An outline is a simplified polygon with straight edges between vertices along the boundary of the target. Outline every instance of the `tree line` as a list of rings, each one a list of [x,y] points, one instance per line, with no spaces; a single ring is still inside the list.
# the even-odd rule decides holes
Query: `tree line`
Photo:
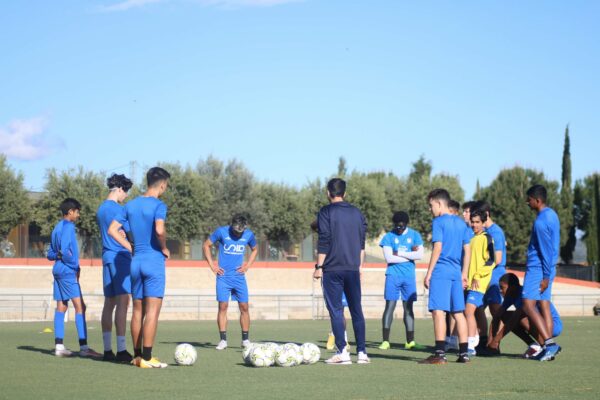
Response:
[[[319,209],[327,203],[325,186],[328,178],[311,180],[299,188],[282,183],[260,181],[239,160],[221,161],[211,156],[199,161],[195,166],[166,163],[158,164],[171,173],[170,186],[163,199],[169,208],[167,226],[170,238],[179,240],[204,239],[218,226],[227,224],[232,215],[241,212],[248,216],[251,228],[259,238],[267,239],[272,247],[282,250],[310,235],[310,225]],[[548,204],[558,212],[561,220],[561,258],[566,262],[571,261],[576,227],[584,231],[589,263],[598,264],[600,244],[599,234],[600,216],[599,173],[594,174],[577,181],[571,188],[570,167],[569,133],[567,126],[563,156],[563,178],[561,183],[546,178],[542,172],[517,166],[502,170],[487,187],[477,187],[474,199],[488,201],[492,207],[493,219],[504,229],[507,240],[507,258],[510,263],[524,262],[532,222],[535,216],[526,205],[525,191],[533,184],[542,184],[548,189]],[[60,216],[58,206],[65,197],[74,197],[82,203],[81,217],[77,227],[85,248],[99,233],[94,213],[107,194],[106,173],[86,170],[82,167],[63,171],[52,169],[47,171],[44,192],[38,200],[31,200],[23,186],[23,175],[12,170],[8,165],[5,157],[0,155],[0,236],[3,240],[12,228],[21,223],[33,224],[44,235],[49,235]],[[347,200],[361,209],[368,221],[368,237],[373,240],[390,227],[393,211],[406,210],[411,217],[410,225],[427,239],[431,230],[431,217],[426,200],[427,193],[434,188],[445,187],[454,199],[461,203],[465,200],[464,193],[457,176],[445,174],[432,174],[432,163],[422,156],[414,162],[408,176],[401,177],[389,172],[373,172],[347,171],[346,160],[340,157],[336,175],[347,180]],[[143,184],[132,187],[129,198],[133,198],[145,190]]]

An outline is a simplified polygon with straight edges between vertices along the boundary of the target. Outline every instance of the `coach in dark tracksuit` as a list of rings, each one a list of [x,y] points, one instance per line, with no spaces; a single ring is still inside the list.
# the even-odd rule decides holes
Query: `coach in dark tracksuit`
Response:
[[[342,293],[345,293],[352,319],[358,354],[358,363],[369,363],[365,347],[365,323],[361,303],[361,292],[360,271],[364,258],[365,239],[367,224],[364,217],[358,208],[344,201],[346,183],[342,179],[334,178],[328,182],[327,187],[330,204],[321,208],[318,214],[318,258],[314,278],[323,278],[323,291],[331,320],[332,330],[335,337],[338,353],[342,353],[345,346],[344,331],[344,320],[342,300]],[[350,363],[349,356],[345,352],[343,364]]]

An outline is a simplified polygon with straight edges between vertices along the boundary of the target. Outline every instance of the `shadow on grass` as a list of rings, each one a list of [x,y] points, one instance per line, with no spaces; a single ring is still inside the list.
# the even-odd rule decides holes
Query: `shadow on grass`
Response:
[[[18,346],[17,349],[27,351],[40,353],[45,355],[49,355],[56,358],[54,349],[42,348],[31,346]],[[101,358],[89,357],[83,357],[79,356],[79,352],[73,351],[71,357],[63,357],[66,358],[75,358],[86,359],[91,361],[100,362],[106,362]],[[128,363],[112,362],[110,363],[128,365]]]
[[[161,344],[178,345],[183,343],[187,343],[190,344],[195,347],[202,348],[213,348],[217,345],[216,344],[211,342],[200,342],[188,341],[190,342],[184,341],[162,341]]]

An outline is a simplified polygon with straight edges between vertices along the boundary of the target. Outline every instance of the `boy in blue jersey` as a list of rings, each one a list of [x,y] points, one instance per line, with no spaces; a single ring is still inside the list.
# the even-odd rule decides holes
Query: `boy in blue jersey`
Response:
[[[433,246],[432,253],[424,283],[429,292],[429,309],[433,316],[435,339],[435,353],[419,363],[428,364],[447,364],[445,353],[446,322],[445,313],[449,311],[455,321],[459,339],[459,355],[457,362],[466,363],[470,361],[467,351],[467,327],[464,314],[465,302],[463,290],[466,286],[467,276],[470,259],[470,243],[471,234],[465,222],[458,216],[449,214],[448,203],[451,195],[444,189],[433,189],[428,196],[428,200],[431,212],[434,217],[432,225],[432,238]]]
[[[216,347],[217,351],[227,349],[227,339],[226,335],[227,325],[227,311],[230,298],[238,302],[240,313],[240,322],[242,333],[242,347],[245,348],[250,345],[249,336],[249,329],[250,323],[248,289],[245,274],[255,261],[258,252],[257,243],[253,232],[247,228],[247,220],[245,216],[238,214],[233,216],[230,225],[217,228],[204,243],[203,248],[208,264],[216,276],[216,290],[218,305],[218,311],[217,322],[220,335],[220,341]],[[211,246],[219,244],[218,266],[214,263],[211,252]],[[248,262],[244,264],[244,256],[247,245],[251,250]]]
[[[134,348],[134,357],[132,364],[141,368],[166,368],[167,364],[152,356],[152,350],[157,330],[157,326],[165,290],[165,260],[169,258],[170,253],[166,245],[166,230],[165,223],[167,215],[167,205],[158,199],[167,191],[170,174],[161,167],[153,167],[146,173],[147,183],[147,189],[144,195],[140,196],[126,204],[122,212],[111,224],[108,231],[110,236],[122,246],[131,252],[132,248],[130,243],[122,234],[121,230],[128,222],[133,242],[133,255],[131,263],[131,287],[133,302],[133,310],[131,322],[131,331]]]
[[[504,300],[498,312],[494,316],[492,326],[496,329],[491,329],[488,347],[493,350],[499,349],[500,342],[508,333],[513,332],[528,345],[528,349],[523,355],[524,358],[535,358],[543,351],[540,345],[544,340],[523,311],[522,287],[517,276],[512,273],[507,273],[500,278],[499,284]],[[550,305],[550,310],[553,322],[553,330],[551,334],[553,338],[558,337],[562,332],[562,322],[557,310],[551,302]],[[511,306],[515,306],[515,311],[507,311]]]
[[[550,305],[552,285],[556,272],[556,265],[558,261],[560,244],[560,224],[559,219],[555,211],[546,205],[547,191],[543,185],[535,185],[527,190],[527,202],[530,208],[536,212],[537,216],[534,222],[527,252],[527,267],[523,285],[523,309],[526,314],[543,339],[543,350],[539,357],[540,361],[547,361],[552,359],[560,352],[561,348],[552,338],[553,324]]]
[[[484,296],[482,307],[477,308],[476,313],[476,317],[480,338],[479,344],[477,351],[483,355],[485,355],[488,338],[487,334],[488,330],[487,318],[485,312],[485,308],[488,307],[492,316],[499,312],[503,300],[499,285],[499,280],[506,272],[506,239],[502,228],[495,223],[491,217],[491,207],[489,203],[485,201],[478,201],[473,203],[472,210],[479,210],[486,214],[487,218],[484,223],[484,227],[487,233],[492,237],[494,245],[495,261],[496,265],[492,272],[491,280]]]
[[[103,361],[131,362],[133,356],[127,351],[125,337],[127,312],[131,290],[130,272],[131,268],[131,255],[130,251],[118,243],[107,233],[112,221],[123,212],[122,204],[126,198],[129,190],[132,186],[132,181],[123,175],[114,174],[106,180],[109,192],[106,199],[98,208],[96,216],[102,239],[103,249],[102,255],[103,265],[103,289],[105,298],[101,320],[103,334],[104,352]],[[116,310],[114,318],[117,336],[117,355],[112,350],[112,321],[115,308]],[[121,231],[122,236],[130,229],[127,222]]]
[[[55,355],[61,357],[70,357],[73,353],[64,347],[64,320],[70,299],[73,304],[76,312],[75,321],[79,339],[80,349],[79,355],[83,357],[101,357],[102,355],[89,348],[87,341],[87,329],[85,315],[85,305],[83,301],[79,280],[80,273],[78,244],[76,239],[75,222],[79,219],[81,206],[79,202],[72,198],[67,198],[61,203],[60,208],[63,218],[54,228],[51,235],[51,242],[47,257],[50,261],[55,261],[52,272],[54,277],[53,296],[57,303],[54,318],[55,344]]]
[[[394,310],[401,293],[404,312],[403,317],[406,333],[405,349],[411,349],[418,346],[414,340],[414,319],[413,304],[417,298],[415,262],[423,257],[423,243],[420,233],[408,227],[409,217],[407,213],[402,210],[393,214],[392,221],[394,225],[394,229],[386,234],[382,239],[379,245],[383,248],[384,257],[387,263],[384,298],[386,302],[384,313],[382,317],[382,326],[383,340],[378,349],[386,350],[390,348],[389,339]]]

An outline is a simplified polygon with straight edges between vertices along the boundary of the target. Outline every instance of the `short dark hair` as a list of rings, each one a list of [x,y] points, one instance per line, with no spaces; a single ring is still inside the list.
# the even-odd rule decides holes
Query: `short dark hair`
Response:
[[[398,211],[393,214],[392,220],[394,224],[397,224],[403,222],[407,224],[409,223],[409,215],[404,211]]]
[[[238,213],[239,214],[234,214],[231,219],[231,225],[238,224],[247,225],[248,220],[246,216],[244,214]]]
[[[500,279],[500,281],[509,285],[509,287],[517,286],[521,285],[518,277],[513,273],[505,273]]]
[[[451,199],[451,198],[448,191],[442,188],[438,188],[433,190],[429,192],[428,197],[427,196],[428,201],[435,200],[441,201],[447,204],[448,204]]]
[[[70,210],[81,210],[81,205],[76,199],[72,198],[66,198],[66,199],[62,201],[59,207],[61,211],[63,216],[67,215],[68,214]]]
[[[339,178],[334,178],[330,180],[329,180],[327,184],[327,189],[332,197],[342,197],[345,195],[346,189],[346,183],[343,179]]]
[[[471,210],[472,209],[475,202],[473,201],[467,201],[462,204],[462,208],[463,210],[467,209]]]
[[[164,169],[160,167],[154,167],[149,169],[146,175],[148,188],[153,186],[157,183],[161,181],[165,181],[169,179],[170,179],[170,174]]]
[[[487,214],[484,210],[477,208],[472,208],[470,211],[470,217],[472,221],[473,217],[478,216],[480,217],[482,223],[485,223],[487,220]]]
[[[477,201],[475,201],[471,206],[471,210],[480,210],[490,215],[491,217],[491,208],[490,204],[487,201],[481,200]]]
[[[458,211],[460,208],[460,203],[458,203],[458,201],[451,199],[448,203],[448,207],[451,209]]]
[[[542,185],[536,184],[529,188],[526,193],[528,197],[529,197],[540,200],[544,203],[546,203],[547,197],[547,192],[546,188]]]
[[[114,174],[107,178],[106,183],[109,189],[121,188],[123,191],[128,192],[131,188],[133,184],[131,180],[122,174]]]

